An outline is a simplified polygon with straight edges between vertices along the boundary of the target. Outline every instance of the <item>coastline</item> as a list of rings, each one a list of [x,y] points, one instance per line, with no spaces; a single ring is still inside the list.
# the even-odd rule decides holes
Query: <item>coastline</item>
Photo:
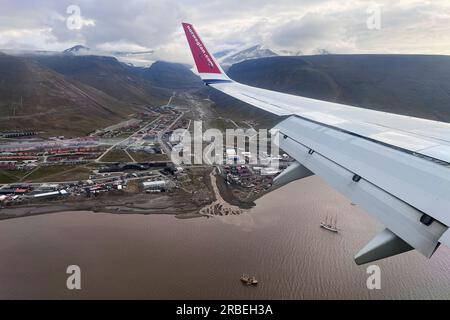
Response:
[[[185,219],[212,216],[204,211],[218,203],[225,209],[229,208],[234,214],[243,212],[255,205],[247,202],[243,202],[237,199],[221,177],[214,173],[215,169],[203,175],[208,179],[204,179],[205,187],[213,192],[211,201],[200,201],[191,194],[181,189],[176,192],[153,194],[138,193],[136,194],[125,193],[105,194],[98,197],[88,198],[75,198],[7,207],[2,207],[0,211],[0,220],[13,219],[23,217],[70,211],[74,212],[81,211],[100,212],[114,214],[140,214],[144,215],[155,214],[163,214],[174,215],[180,219]]]
[[[0,212],[0,220],[11,219],[30,216],[70,211],[84,211],[99,212],[115,214],[165,214],[180,215],[197,213],[203,206],[193,201],[184,195],[165,195],[165,194],[149,196],[145,194],[139,194],[135,195],[108,196],[89,199],[84,199],[81,201],[70,200],[62,201],[54,201],[50,203],[40,204],[34,204],[22,206],[6,207],[2,208]]]

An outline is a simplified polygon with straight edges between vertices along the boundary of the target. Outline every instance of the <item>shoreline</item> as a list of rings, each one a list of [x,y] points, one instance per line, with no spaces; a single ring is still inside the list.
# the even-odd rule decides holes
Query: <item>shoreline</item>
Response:
[[[126,193],[116,194],[107,194],[93,198],[85,198],[79,199],[75,198],[23,205],[8,207],[2,207],[0,211],[0,221],[9,219],[70,211],[76,212],[81,211],[99,212],[113,214],[140,214],[144,215],[155,214],[169,214],[181,219],[208,217],[215,215],[210,213],[227,214],[241,214],[255,205],[244,202],[237,199],[226,185],[221,177],[216,174],[215,169],[203,175],[208,178],[204,180],[205,187],[211,191],[213,199],[207,202],[201,202],[193,198],[191,194],[180,189],[180,192],[172,193],[163,193],[151,195],[143,193],[133,194]],[[218,213],[217,206],[220,209]]]
[[[143,193],[138,195],[125,195],[111,199],[105,199],[110,197],[90,199],[76,202],[72,200],[63,202],[55,201],[51,203],[39,204],[32,204],[23,206],[5,207],[0,210],[0,221],[9,219],[62,212],[71,211],[83,211],[98,212],[114,214],[140,214],[144,215],[153,214],[189,215],[196,213],[203,207],[191,201],[187,201],[186,197],[182,195],[161,195],[149,197]]]

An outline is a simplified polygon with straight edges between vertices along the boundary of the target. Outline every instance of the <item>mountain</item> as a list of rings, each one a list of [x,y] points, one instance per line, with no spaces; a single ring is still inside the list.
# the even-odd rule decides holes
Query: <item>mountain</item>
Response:
[[[249,48],[236,52],[228,50],[229,51],[222,51],[214,55],[224,70],[227,70],[231,65],[245,61],[251,59],[255,59],[267,57],[277,56],[278,54],[271,50],[261,45],[256,45]]]
[[[224,49],[226,50],[219,51],[213,54],[216,59],[220,59],[224,57],[225,56],[232,54],[233,52],[236,53],[237,51],[233,49]]]
[[[198,77],[185,65],[159,61],[146,68],[140,68],[124,64],[112,57],[64,54],[52,55],[45,54],[22,57],[0,54],[0,129],[33,128],[52,134],[79,135],[115,122],[140,109],[144,105],[151,106],[163,104],[173,92],[194,91],[209,97],[216,103],[217,114],[238,120],[251,119],[269,126],[279,119],[265,112],[246,105],[215,90],[203,86]],[[322,100],[337,102],[366,108],[450,122],[450,56],[404,55],[340,55],[326,54],[314,56],[278,56],[249,59],[231,66],[228,73],[232,79],[250,85]],[[241,57],[255,57],[250,50],[247,55],[241,53]]]
[[[203,83],[198,76],[197,76],[191,71],[189,67],[183,64],[166,62],[162,61],[157,61],[148,68],[143,69],[141,76],[155,87],[161,87],[169,89],[180,89],[184,90],[189,89],[197,89],[202,87]]]
[[[86,134],[96,128],[106,126],[126,118],[128,114],[137,110],[132,107],[114,98],[95,88],[65,76],[36,63],[29,59],[0,54],[0,130],[23,129],[27,128],[45,132],[48,135],[60,134],[70,136]]]
[[[159,89],[155,88],[138,74],[140,69],[129,66],[122,63],[113,57],[107,56],[81,55],[58,55],[54,56],[34,56],[33,60],[65,76],[93,87],[123,102],[134,104],[145,104],[156,105],[161,103],[172,93]]]
[[[0,83],[2,87],[0,93],[0,130],[9,129],[31,128],[44,132],[49,135],[64,135],[69,136],[86,134],[97,128],[106,126],[119,121],[147,106],[151,107],[165,104],[174,91],[195,90],[204,86],[199,78],[185,65],[166,62],[156,62],[146,69],[125,64],[110,56],[80,55],[70,53],[46,54],[41,55],[34,53],[15,56],[2,54],[0,66]],[[76,52],[78,48],[72,48],[71,52]]]
[[[292,94],[323,100],[347,104],[360,107],[442,121],[450,122],[450,56],[416,55],[328,55],[292,57],[274,57],[250,60],[233,65],[228,72],[229,76],[235,80],[250,85]],[[252,118],[260,120],[273,119],[271,115],[263,111],[255,111],[255,108],[250,109],[244,104],[221,93],[210,89],[207,94],[216,102],[218,112],[239,116],[243,116],[250,110]]]
[[[91,51],[90,48],[88,48],[82,45],[77,45],[63,51],[64,54],[75,54],[73,55],[85,54],[89,53]]]
[[[231,65],[239,63],[247,60],[278,56],[299,56],[304,54],[299,50],[295,51],[282,49],[278,50],[266,48],[265,46],[261,45],[256,45],[251,47],[250,47],[243,50],[229,49],[224,50],[214,53],[214,56],[218,61],[224,70],[228,70]]]

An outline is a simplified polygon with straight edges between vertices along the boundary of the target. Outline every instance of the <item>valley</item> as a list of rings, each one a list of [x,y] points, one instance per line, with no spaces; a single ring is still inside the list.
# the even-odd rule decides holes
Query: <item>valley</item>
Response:
[[[66,210],[89,210],[119,213],[168,213],[187,216],[232,214],[253,206],[253,201],[266,192],[279,171],[266,175],[261,168],[242,163],[221,165],[216,168],[207,164],[173,164],[171,155],[178,142],[172,141],[171,134],[175,129],[184,129],[192,134],[194,121],[201,121],[204,129],[270,129],[279,121],[272,115],[237,101],[203,85],[198,77],[186,65],[157,61],[147,68],[127,65],[112,57],[108,57],[63,53],[54,55],[36,55],[12,56],[0,54],[0,81],[7,84],[0,89],[0,193],[3,218]],[[229,77],[247,84],[313,98],[440,120],[450,119],[450,108],[443,102],[449,93],[447,73],[436,69],[450,70],[450,60],[446,57],[411,56],[397,64],[398,56],[357,55],[281,56],[260,47],[252,47],[244,52],[225,55],[228,61],[238,61],[229,68]],[[424,83],[441,82],[440,92],[430,93],[431,87]],[[415,73],[421,73],[424,86],[408,80],[415,77]],[[427,114],[425,104],[434,109]],[[287,157],[281,169],[290,163]],[[224,145],[224,157],[229,146]],[[403,102],[398,95],[407,96]]]

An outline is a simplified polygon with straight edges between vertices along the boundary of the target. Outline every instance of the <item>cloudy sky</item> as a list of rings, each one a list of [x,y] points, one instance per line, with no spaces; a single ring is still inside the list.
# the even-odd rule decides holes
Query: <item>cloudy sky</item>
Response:
[[[0,49],[63,50],[76,44],[82,44],[96,50],[136,51],[154,49],[157,58],[172,61],[191,62],[180,24],[183,20],[192,23],[213,52],[225,49],[261,44],[273,49],[299,51],[309,55],[322,48],[334,53],[407,53],[450,54],[450,0],[421,1],[409,0],[386,1],[332,0],[165,0],[67,0],[0,0]]]

